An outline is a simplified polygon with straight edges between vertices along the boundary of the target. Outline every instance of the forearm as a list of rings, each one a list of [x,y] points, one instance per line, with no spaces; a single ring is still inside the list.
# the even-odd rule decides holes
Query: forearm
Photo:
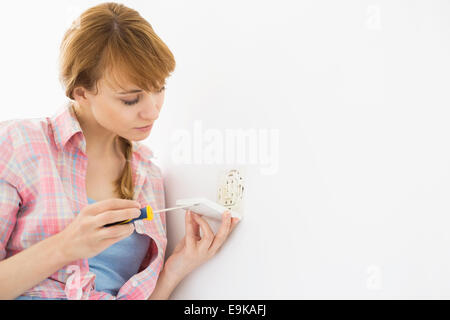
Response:
[[[160,273],[155,287],[154,290],[148,299],[149,300],[165,300],[169,299],[170,296],[174,289],[178,286],[179,282],[183,279],[179,279],[175,277],[174,277],[167,273],[165,268],[163,268],[163,269]]]
[[[0,262],[0,299],[14,299],[27,290],[38,284],[63,267],[71,262],[68,258],[64,256],[60,243],[59,235],[57,234],[35,244],[28,248]]]

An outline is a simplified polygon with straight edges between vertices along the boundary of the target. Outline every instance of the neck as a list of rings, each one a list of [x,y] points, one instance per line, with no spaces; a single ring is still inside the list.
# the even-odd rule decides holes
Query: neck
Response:
[[[123,146],[122,142],[117,135],[101,126],[94,118],[90,108],[82,108],[75,102],[72,106],[86,140],[86,152],[88,156],[97,159],[112,160],[110,159],[124,158]]]

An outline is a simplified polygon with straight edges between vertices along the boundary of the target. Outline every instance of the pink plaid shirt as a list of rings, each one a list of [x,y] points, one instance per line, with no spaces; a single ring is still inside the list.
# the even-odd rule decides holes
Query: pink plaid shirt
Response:
[[[7,258],[46,238],[56,234],[64,229],[88,203],[85,185],[87,165],[86,142],[80,126],[68,102],[62,106],[52,117],[25,119],[16,119],[0,122],[0,260]],[[135,221],[135,232],[148,235],[151,239],[149,249],[137,273],[128,280],[119,290],[117,296],[95,290],[95,274],[89,271],[88,260],[84,259],[72,262],[22,294],[51,298],[84,299],[148,299],[155,287],[158,276],[164,265],[164,258],[167,242],[165,212],[156,215],[152,221],[144,220]],[[156,210],[163,209],[165,205],[164,185],[161,171],[150,159],[153,155],[152,151],[146,146],[133,141],[132,158],[133,181],[135,186],[135,200],[141,203],[141,208],[149,204]]]

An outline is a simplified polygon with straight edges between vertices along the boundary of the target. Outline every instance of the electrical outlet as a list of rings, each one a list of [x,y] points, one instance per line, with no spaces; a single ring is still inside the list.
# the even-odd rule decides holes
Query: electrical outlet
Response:
[[[232,210],[239,213],[242,217],[243,211],[244,189],[244,180],[240,173],[238,169],[232,169],[223,174],[219,182],[217,202],[228,209]]]

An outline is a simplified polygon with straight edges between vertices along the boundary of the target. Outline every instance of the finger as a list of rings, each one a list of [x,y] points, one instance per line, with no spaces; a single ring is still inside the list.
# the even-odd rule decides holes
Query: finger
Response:
[[[186,210],[185,218],[186,240],[186,245],[190,247],[195,247],[196,245],[196,240],[194,226],[193,222],[192,213],[190,210]]]
[[[197,221],[193,218],[191,218],[191,220],[193,228],[194,233],[194,237],[197,241],[201,239],[200,232],[200,226]],[[190,211],[192,216],[194,216],[199,215],[194,212]]]
[[[209,249],[213,252],[216,252],[221,246],[225,241],[230,231],[231,225],[231,215],[227,210],[223,215],[222,219],[222,223],[217,234],[214,239]]]
[[[203,233],[203,236],[199,242],[198,246],[199,246],[202,250],[207,251],[211,244],[214,239],[214,234],[208,223],[201,217],[197,214],[193,214],[192,216],[194,217],[195,221],[199,224],[201,229]]]
[[[141,212],[140,209],[134,208],[127,208],[129,209],[116,210],[112,210],[104,212],[98,215],[94,216],[94,220],[96,225],[96,227],[102,227],[108,224],[119,222],[131,219],[134,219],[140,216]]]
[[[192,219],[191,219],[192,221],[194,233],[196,239],[202,238],[200,236],[200,226],[197,222],[196,220]],[[192,216],[193,215],[196,215],[196,213],[191,211]]]
[[[232,220],[231,227],[229,233],[231,233],[240,221],[240,219],[235,217],[233,217]]]
[[[102,239],[103,245],[107,246],[106,247],[106,248],[114,244],[115,243],[120,241],[126,238],[131,235],[134,231],[134,228],[132,228],[130,232],[123,233],[123,234],[117,237]]]
[[[122,237],[122,238],[126,237],[130,235],[134,232],[134,223],[128,223],[130,224],[117,225],[106,228],[102,228],[99,230],[97,232],[98,239],[101,240],[113,238],[118,238]]]
[[[87,214],[96,215],[104,212],[110,210],[117,210],[131,208],[139,208],[141,207],[139,202],[134,200],[122,199],[116,198],[112,198],[110,199],[104,200],[96,202],[88,206],[90,207],[86,210],[85,210]]]

